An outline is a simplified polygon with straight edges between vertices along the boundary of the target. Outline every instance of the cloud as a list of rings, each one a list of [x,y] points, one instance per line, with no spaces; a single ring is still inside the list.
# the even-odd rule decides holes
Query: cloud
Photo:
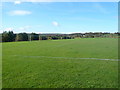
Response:
[[[21,1],[14,1],[15,6],[17,4],[21,4]]]
[[[32,2],[53,2],[57,0],[27,0],[25,1]]]
[[[119,2],[119,0],[22,0],[20,1],[27,2],[32,2],[30,1],[35,2]],[[13,2],[15,0],[2,0],[2,2]]]
[[[94,7],[100,11],[101,13],[108,14],[109,12],[104,8],[106,7],[103,7],[100,3],[96,3],[95,5],[94,3]]]
[[[13,28],[9,27],[10,28],[5,28],[4,31],[13,31]]]
[[[28,15],[32,13],[33,12],[22,10],[13,10],[15,11],[10,11],[9,14],[13,16],[16,15]]]
[[[59,23],[55,21],[54,21],[51,23],[55,26],[59,26]]]
[[[81,21],[94,22],[103,22],[105,20],[101,19],[94,18],[88,17],[72,17],[67,19],[72,20],[77,20]]]
[[[19,27],[18,30],[21,31],[25,31],[31,28],[33,26],[22,26],[24,27]]]

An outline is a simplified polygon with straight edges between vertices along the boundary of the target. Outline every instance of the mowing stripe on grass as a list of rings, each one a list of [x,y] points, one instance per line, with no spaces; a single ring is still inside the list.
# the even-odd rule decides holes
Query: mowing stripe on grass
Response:
[[[21,55],[11,55],[14,56],[26,57],[37,58],[55,58],[68,59],[87,59],[100,60],[105,60],[116,61],[120,61],[120,59],[106,59],[94,58],[81,58],[69,57],[56,57],[44,56],[33,56]]]

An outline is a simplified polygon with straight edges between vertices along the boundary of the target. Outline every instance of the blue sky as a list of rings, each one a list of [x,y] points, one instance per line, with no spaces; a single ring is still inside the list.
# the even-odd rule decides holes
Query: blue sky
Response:
[[[43,2],[22,2],[16,1],[18,2],[4,2],[2,5],[2,18],[3,24],[2,31],[0,31],[0,32],[5,31],[13,30],[16,33],[25,32],[29,33],[33,32],[38,33],[68,33],[83,32],[81,33],[88,32],[117,32],[118,30],[118,3],[116,2]]]

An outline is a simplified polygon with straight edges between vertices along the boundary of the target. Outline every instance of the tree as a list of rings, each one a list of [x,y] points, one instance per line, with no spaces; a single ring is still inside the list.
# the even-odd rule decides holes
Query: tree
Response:
[[[16,35],[16,41],[28,41],[28,34],[26,33],[20,33]]]
[[[63,36],[63,39],[73,39],[69,36]]]
[[[39,35],[35,33],[31,33],[31,40],[39,40]]]
[[[52,36],[53,41],[54,40],[59,39],[59,37],[57,36]]]
[[[41,36],[42,41],[43,40],[47,40],[47,36]]]
[[[7,31],[9,32],[5,31],[2,33],[2,42],[10,42],[15,41],[15,37],[16,35],[12,32],[14,31]]]

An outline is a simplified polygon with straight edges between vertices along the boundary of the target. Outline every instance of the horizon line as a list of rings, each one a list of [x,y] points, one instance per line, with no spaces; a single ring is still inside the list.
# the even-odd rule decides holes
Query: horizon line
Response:
[[[81,33],[120,33],[119,31],[115,32],[67,32],[69,33],[61,32],[56,33],[58,32],[19,32],[20,33],[26,33],[31,34],[29,33],[42,34],[68,34]],[[18,34],[18,32],[16,32],[13,31],[13,33]],[[0,32],[1,35],[3,32],[6,32],[4,31],[2,32]],[[9,31],[5,31],[7,32],[9,32]]]

